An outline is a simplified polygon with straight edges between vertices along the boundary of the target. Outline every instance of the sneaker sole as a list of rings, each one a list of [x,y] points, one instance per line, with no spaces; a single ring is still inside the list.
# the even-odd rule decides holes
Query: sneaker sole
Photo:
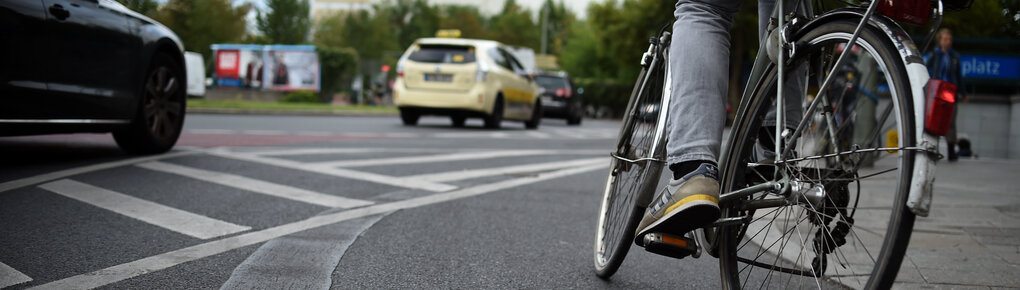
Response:
[[[719,219],[721,213],[717,203],[709,200],[695,200],[686,203],[667,213],[663,217],[649,225],[645,229],[638,233],[635,239],[639,239],[649,232],[655,232],[676,235],[682,235],[690,231],[712,223]]]

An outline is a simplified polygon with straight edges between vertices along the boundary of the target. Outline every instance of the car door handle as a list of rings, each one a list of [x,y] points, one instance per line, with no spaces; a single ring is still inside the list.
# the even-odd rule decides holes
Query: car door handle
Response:
[[[62,5],[58,4],[51,5],[48,9],[51,15],[59,20],[63,20],[67,19],[70,15],[70,13],[68,10],[64,9]]]

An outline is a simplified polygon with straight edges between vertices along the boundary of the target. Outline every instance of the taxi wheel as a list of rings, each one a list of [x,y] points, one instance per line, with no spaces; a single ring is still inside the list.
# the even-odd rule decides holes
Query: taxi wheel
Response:
[[[496,129],[500,128],[503,117],[503,112],[504,102],[502,96],[498,96],[495,102],[494,108],[492,114],[484,119],[484,127],[492,129]]]
[[[411,126],[413,126],[417,124],[420,117],[420,115],[416,112],[407,109],[403,109],[401,110],[400,111],[400,115],[404,125]]]
[[[465,125],[466,117],[464,116],[451,116],[452,125],[455,127],[464,127]]]
[[[542,116],[543,112],[542,109],[542,105],[540,101],[537,101],[534,106],[532,117],[531,119],[525,122],[525,129],[537,129],[541,121]]]

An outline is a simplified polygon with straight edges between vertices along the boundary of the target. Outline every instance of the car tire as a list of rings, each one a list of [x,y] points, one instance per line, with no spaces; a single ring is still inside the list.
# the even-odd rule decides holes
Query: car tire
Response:
[[[404,125],[409,126],[414,126],[418,123],[420,116],[417,112],[415,112],[410,109],[400,109],[400,116],[402,121]]]
[[[484,119],[484,127],[491,129],[499,129],[503,118],[504,104],[503,97],[501,96],[497,96],[492,113]]]
[[[537,129],[541,121],[543,113],[542,105],[540,101],[536,101],[533,110],[531,119],[524,123],[526,129]]]
[[[582,121],[583,115],[580,104],[575,106],[571,106],[571,107],[567,115],[567,124],[570,125],[580,125]]]
[[[452,126],[455,127],[463,127],[465,126],[466,118],[465,116],[451,116]]]
[[[180,135],[184,121],[186,110],[186,80],[183,66],[169,55],[162,53],[157,53],[153,58],[142,84],[141,98],[134,118],[129,126],[113,132],[113,136],[120,149],[132,154],[156,154],[168,151],[174,146]]]

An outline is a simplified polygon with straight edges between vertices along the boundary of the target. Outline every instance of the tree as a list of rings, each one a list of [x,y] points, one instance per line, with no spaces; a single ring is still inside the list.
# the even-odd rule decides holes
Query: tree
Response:
[[[311,27],[311,21],[309,17],[310,6],[308,0],[267,0],[266,4],[269,11],[264,13],[260,13],[257,18],[257,25],[259,29],[268,39],[274,43],[283,44],[298,44],[307,42],[309,30]]]
[[[134,11],[154,19],[158,12],[159,3],[155,0],[116,0],[128,8]]]
[[[540,44],[540,31],[532,18],[530,11],[516,4],[515,0],[507,0],[502,10],[499,14],[493,16],[489,23],[489,38],[510,45],[529,47],[536,50]]]
[[[538,53],[546,53],[554,55],[560,55],[567,41],[570,37],[571,25],[576,19],[574,13],[567,9],[563,1],[561,0],[558,3],[553,0],[546,0],[541,9],[539,15],[538,27],[541,29],[546,29],[547,45],[547,51]],[[548,20],[548,25],[545,24]]]
[[[481,15],[477,7],[464,5],[442,5],[438,7],[439,13],[439,29],[457,29],[461,31],[461,37],[466,38],[485,38],[487,34],[484,19]]]
[[[229,0],[169,0],[162,9],[155,19],[168,27],[178,35],[188,50],[200,52],[206,60],[212,60],[210,44],[241,41],[246,34],[246,22],[245,17],[251,8],[250,4],[245,4],[234,7]]]

